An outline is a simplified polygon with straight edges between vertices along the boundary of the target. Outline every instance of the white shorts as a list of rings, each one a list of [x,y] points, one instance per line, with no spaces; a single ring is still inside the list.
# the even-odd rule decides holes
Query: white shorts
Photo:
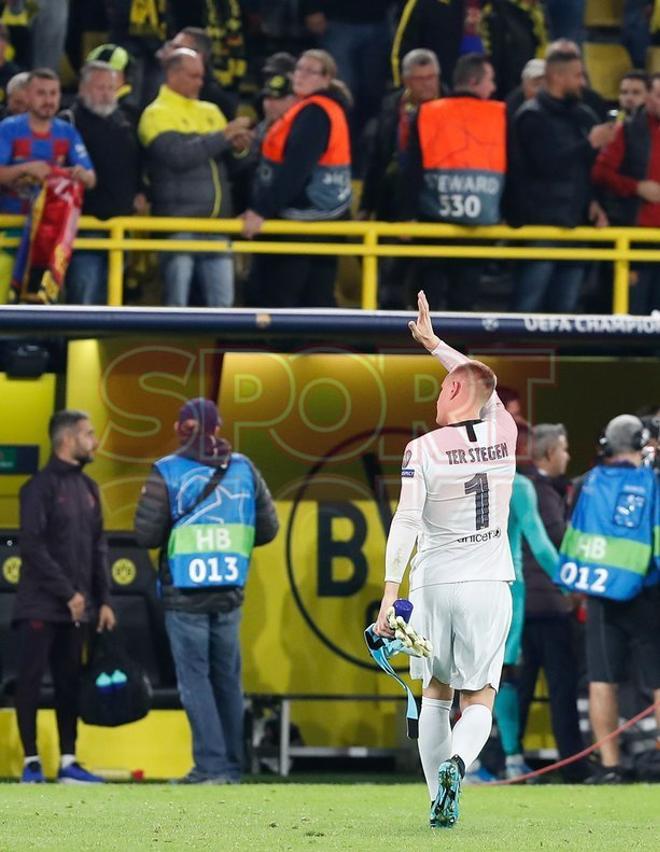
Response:
[[[512,618],[512,600],[508,582],[500,581],[471,581],[422,587],[409,594],[414,607],[410,623],[418,632],[431,641],[434,650],[431,658],[410,658],[410,674],[413,679],[422,679],[424,688],[428,686],[432,677],[456,689],[475,691],[490,685],[497,691],[500,681],[506,640]]]

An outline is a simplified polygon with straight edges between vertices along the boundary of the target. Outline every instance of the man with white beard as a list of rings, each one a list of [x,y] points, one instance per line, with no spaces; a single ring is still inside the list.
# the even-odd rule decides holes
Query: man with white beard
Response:
[[[61,117],[71,122],[79,132],[88,150],[96,171],[97,179],[96,188],[85,193],[82,213],[102,219],[146,212],[146,198],[140,190],[140,148],[134,130],[123,112],[117,108],[117,87],[116,72],[110,64],[92,60],[83,66],[78,97],[71,108],[62,113]],[[66,280],[66,301],[71,304],[105,304],[107,300],[107,252],[76,250],[72,257]],[[85,236],[93,236],[98,232],[86,232]]]

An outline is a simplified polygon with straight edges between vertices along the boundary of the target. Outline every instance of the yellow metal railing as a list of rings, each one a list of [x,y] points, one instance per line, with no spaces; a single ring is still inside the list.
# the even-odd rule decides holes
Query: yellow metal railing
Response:
[[[76,249],[106,249],[109,255],[108,304],[119,307],[123,300],[124,252],[138,250],[169,251],[229,251],[235,253],[274,254],[302,254],[352,256],[362,258],[362,309],[377,308],[378,259],[382,257],[444,258],[611,261],[614,265],[613,314],[628,313],[628,286],[631,261],[660,261],[660,232],[654,229],[630,228],[577,228],[572,230],[541,226],[532,226],[516,229],[503,225],[477,228],[437,224],[332,221],[307,223],[279,220],[266,221],[260,240],[252,241],[240,238],[241,221],[237,219],[225,220],[143,217],[121,217],[103,221],[88,217],[81,217]],[[166,235],[174,232],[191,232],[227,235],[226,241],[200,239],[179,241],[168,239]],[[0,228],[16,228],[22,224],[22,217],[0,217]],[[0,232],[0,247],[17,246],[18,238]],[[568,246],[529,246],[524,243],[548,239]],[[85,231],[107,231],[108,237],[84,237]],[[658,244],[658,249],[632,248],[632,243]],[[346,238],[346,242],[323,242],[323,237]],[[272,236],[290,236],[290,241],[267,241]],[[296,237],[318,237],[319,241],[296,241]],[[135,236],[142,232],[149,232],[147,237]],[[469,239],[469,245],[454,242]]]

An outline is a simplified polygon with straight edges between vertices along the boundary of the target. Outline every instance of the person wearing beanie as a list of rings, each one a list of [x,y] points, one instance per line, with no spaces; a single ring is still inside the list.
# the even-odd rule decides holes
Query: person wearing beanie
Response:
[[[656,471],[643,463],[649,432],[635,415],[623,414],[612,419],[607,425],[600,440],[604,458],[585,477],[569,524],[561,545],[559,566],[555,581],[571,591],[585,594],[587,598],[586,648],[589,688],[589,713],[594,740],[600,741],[614,733],[618,725],[619,713],[617,688],[632,675],[631,656],[635,661],[643,686],[654,692],[656,724],[660,730],[660,633],[657,628],[657,615],[660,610],[660,547],[653,534],[660,520],[658,478]],[[612,737],[600,746],[601,770],[594,778],[594,783],[620,783],[624,778],[618,738]]]
[[[261,473],[247,457],[233,451],[228,441],[218,434],[222,421],[214,401],[200,397],[185,402],[173,427],[178,446],[171,454],[156,461],[139,499],[134,520],[138,544],[150,548],[160,547],[159,574],[167,629],[176,669],[179,694],[191,726],[194,766],[179,783],[239,783],[242,772],[243,738],[243,700],[239,630],[242,604],[252,548],[272,541],[278,532],[279,524],[273,500]]]
[[[106,63],[115,73],[116,92],[117,104],[122,113],[129,121],[133,129],[137,128],[141,110],[131,80],[129,79],[131,59],[130,55],[124,47],[111,43],[106,43],[98,46],[89,52],[85,61],[85,65],[94,62]]]
[[[296,59],[292,54],[285,51],[282,51],[271,54],[266,60],[262,68],[262,76],[265,82],[271,77],[276,74],[292,76],[296,65]]]

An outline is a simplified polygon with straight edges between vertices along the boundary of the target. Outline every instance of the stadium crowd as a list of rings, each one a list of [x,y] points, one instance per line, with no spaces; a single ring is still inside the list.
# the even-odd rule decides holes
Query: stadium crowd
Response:
[[[582,52],[585,35],[584,3],[454,0],[443,2],[379,0],[358,4],[344,0],[306,0],[302,3],[219,0],[204,2],[105,0],[30,4],[5,2],[0,16],[0,94],[4,117],[0,125],[0,213],[28,212],[32,188],[58,167],[84,185],[83,213],[102,218],[147,214],[205,219],[242,216],[244,236],[257,240],[266,220],[329,221],[351,218],[472,225],[655,226],[660,219],[660,174],[655,139],[660,113],[660,76],[632,69],[622,75],[618,105],[590,87]],[[380,262],[379,302],[382,308],[410,308],[413,294],[423,286],[434,309],[473,310],[489,306],[517,311],[608,311],[611,303],[611,267],[582,261],[531,260],[508,264],[477,260],[393,258]],[[126,298],[168,305],[330,307],[337,305],[338,262],[333,256],[256,255],[248,266],[229,253],[163,252],[157,262],[138,252],[125,269]],[[107,302],[107,253],[77,250],[70,263],[62,297],[71,304]],[[648,2],[628,0],[617,37],[627,47],[630,68],[644,66],[660,17]],[[647,314],[660,307],[660,278],[653,264],[642,264],[630,273],[631,313]],[[151,278],[158,292],[144,294],[135,285]],[[200,232],[177,232],[171,239],[197,238]],[[0,273],[8,287],[10,263]]]

